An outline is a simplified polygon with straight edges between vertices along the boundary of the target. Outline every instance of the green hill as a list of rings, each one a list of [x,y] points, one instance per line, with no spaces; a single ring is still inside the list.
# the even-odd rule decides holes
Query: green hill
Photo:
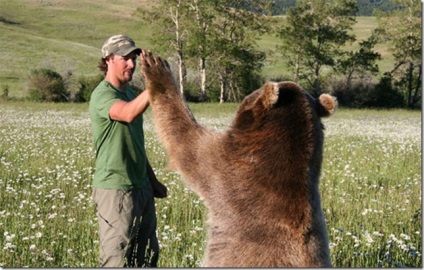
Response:
[[[77,78],[82,75],[93,75],[98,74],[97,65],[100,55],[100,48],[105,39],[111,35],[120,33],[130,35],[142,48],[150,48],[149,38],[151,34],[149,26],[142,23],[140,19],[132,15],[136,9],[143,6],[148,8],[151,3],[146,0],[81,0],[77,1],[55,0],[0,0],[0,60],[2,64],[0,68],[0,93],[7,84],[9,91],[9,95],[17,97],[26,96],[25,83],[31,69],[44,67],[53,69],[62,74],[72,70],[73,77]],[[360,38],[366,37],[376,25],[375,17],[358,17],[358,25],[354,30]],[[274,53],[263,72],[268,76],[277,76],[281,74],[284,66],[278,55]],[[259,46],[268,52],[272,52],[279,40],[270,35],[264,37],[258,42]],[[379,50],[387,54],[383,45]]]
[[[74,76],[98,74],[96,66],[100,56],[100,47],[108,36],[119,33],[130,35],[142,46],[149,46],[147,38],[150,34],[148,27],[143,27],[139,20],[131,16],[137,7],[143,6],[147,1],[116,0],[118,1],[94,0],[70,1],[47,0],[0,0],[0,58],[1,63],[0,70],[0,88],[8,84],[11,96],[22,96],[26,94],[23,90],[26,79],[30,70],[35,68],[44,67],[53,68],[60,73],[71,69]]]

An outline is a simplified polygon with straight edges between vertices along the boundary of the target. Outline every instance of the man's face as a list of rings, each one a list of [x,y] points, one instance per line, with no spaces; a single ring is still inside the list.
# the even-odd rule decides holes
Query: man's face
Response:
[[[106,61],[108,65],[108,72],[112,76],[113,76],[119,81],[123,84],[128,82],[132,80],[132,77],[136,67],[136,61],[137,55],[133,52],[125,56],[113,55],[106,60]]]

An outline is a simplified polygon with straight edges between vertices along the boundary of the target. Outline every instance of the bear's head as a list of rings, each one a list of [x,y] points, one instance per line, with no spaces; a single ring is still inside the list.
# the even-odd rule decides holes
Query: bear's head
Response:
[[[245,98],[238,110],[232,126],[232,136],[237,139],[238,145],[244,145],[240,148],[249,149],[254,151],[259,160],[267,161],[266,164],[271,164],[268,157],[273,157],[285,163],[285,167],[295,170],[296,166],[303,171],[309,171],[304,167],[312,165],[318,169],[321,164],[323,139],[323,126],[320,118],[330,116],[335,110],[337,103],[334,97],[327,94],[323,94],[317,98],[312,97],[309,93],[293,82],[269,82]],[[239,153],[245,155],[248,153]],[[311,159],[315,160],[310,163]]]
[[[337,103],[334,97],[327,94],[323,94],[317,99],[312,97],[310,94],[295,83],[286,81],[277,83],[273,82],[266,83],[263,87],[255,91],[244,99],[237,112],[234,127],[242,129],[255,129],[258,124],[262,125],[269,121],[272,115],[276,116],[283,113],[281,120],[292,120],[297,125],[301,119],[293,117],[293,114],[306,114],[310,117],[326,117],[331,115],[335,110]]]

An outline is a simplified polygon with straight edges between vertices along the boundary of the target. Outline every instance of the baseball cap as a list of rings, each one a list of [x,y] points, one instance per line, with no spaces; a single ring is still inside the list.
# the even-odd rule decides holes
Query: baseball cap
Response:
[[[139,54],[141,53],[141,49],[137,47],[136,47],[135,43],[132,39],[127,36],[123,35],[114,35],[107,39],[104,43],[102,47],[102,57],[105,58],[111,55],[112,54],[120,55],[121,56],[125,56],[132,52],[136,50],[136,53]]]

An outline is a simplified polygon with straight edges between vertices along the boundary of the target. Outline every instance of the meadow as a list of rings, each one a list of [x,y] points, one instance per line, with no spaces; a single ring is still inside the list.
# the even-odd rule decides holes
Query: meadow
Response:
[[[98,267],[98,242],[96,214],[91,197],[91,182],[94,165],[94,155],[87,104],[39,104],[23,102],[0,102],[0,246],[0,267],[8,268],[37,267]],[[325,132],[324,161],[320,187],[329,236],[332,261],[335,267],[422,267],[421,121],[421,113],[417,111],[394,110],[390,111],[338,109],[334,116],[324,120]],[[169,190],[169,198],[157,200],[158,234],[161,250],[159,267],[195,267],[200,265],[205,243],[205,210],[202,200],[184,186],[179,175],[166,169],[167,159],[161,144],[156,139],[149,109],[145,116],[146,146],[150,160],[160,181],[164,182]],[[189,104],[199,122],[215,130],[223,130],[231,123],[237,104]]]

